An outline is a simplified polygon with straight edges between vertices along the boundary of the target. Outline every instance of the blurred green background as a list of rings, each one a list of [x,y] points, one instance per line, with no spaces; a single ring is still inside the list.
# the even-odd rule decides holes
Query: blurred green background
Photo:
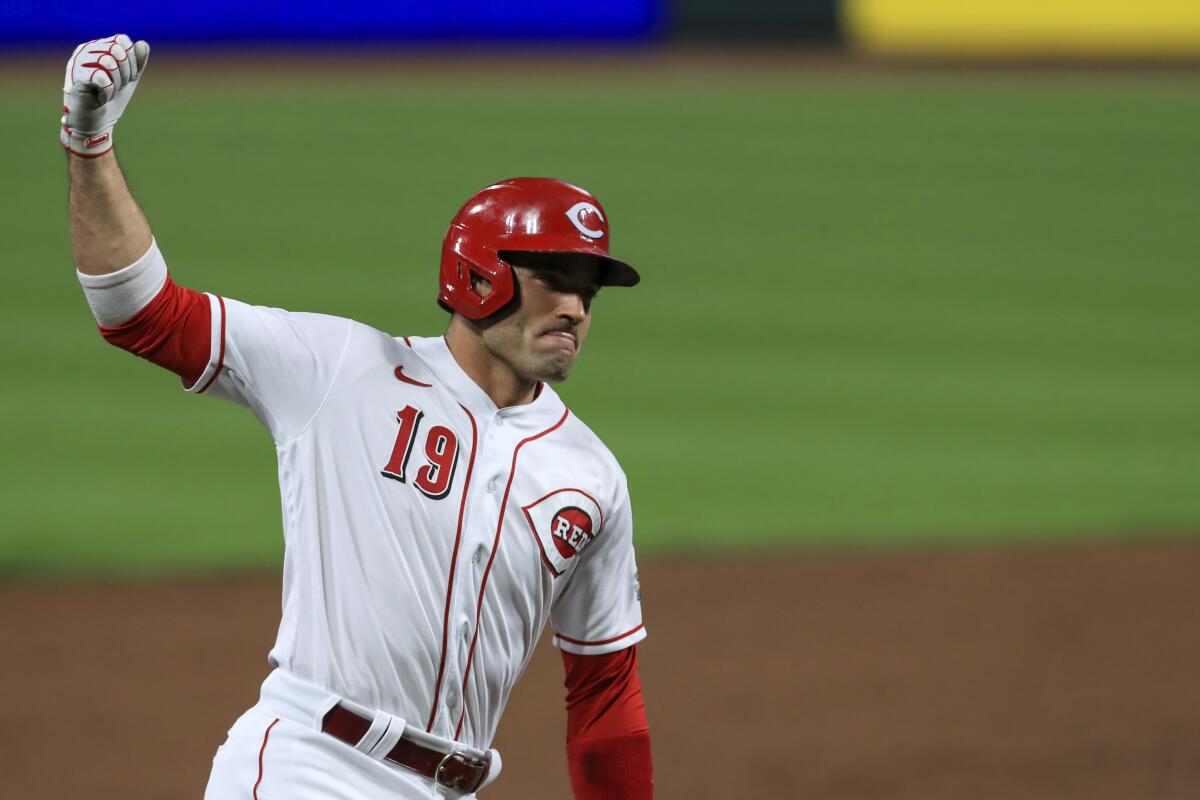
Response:
[[[231,66],[220,80],[158,54],[116,134],[118,154],[178,282],[251,302],[351,316],[395,334],[437,335],[447,320],[435,304],[437,252],[448,220],[466,197],[491,181],[517,175],[553,175],[589,187],[609,209],[616,253],[642,268],[641,287],[602,293],[584,358],[561,394],[619,456],[630,478],[641,554],[1197,532],[1200,528],[1200,224],[1200,96],[1194,71],[880,70],[759,59],[753,68],[645,61],[579,69],[564,61],[497,63],[494,69],[454,70],[423,62],[317,76]],[[277,564],[282,545],[272,441],[248,412],[218,400],[185,396],[175,378],[102,342],[74,277],[67,229],[65,163],[56,141],[59,67],[50,66],[0,93],[4,222],[3,453],[0,457],[0,572],[8,575],[256,569]]]

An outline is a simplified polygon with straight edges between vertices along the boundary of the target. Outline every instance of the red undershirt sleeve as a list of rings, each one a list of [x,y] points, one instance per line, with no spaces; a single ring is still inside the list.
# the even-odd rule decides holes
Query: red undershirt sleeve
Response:
[[[177,285],[168,276],[162,288],[154,298],[132,318],[119,326],[111,327],[99,326],[102,336],[110,343],[148,360],[179,375],[188,386],[193,385],[204,372],[208,364],[211,345],[211,312],[208,298],[202,293]]]
[[[582,655],[561,651],[566,675],[567,737],[568,770],[576,800],[650,800],[653,795],[653,772],[649,733],[644,701],[637,669],[636,645],[616,652],[600,655]]]

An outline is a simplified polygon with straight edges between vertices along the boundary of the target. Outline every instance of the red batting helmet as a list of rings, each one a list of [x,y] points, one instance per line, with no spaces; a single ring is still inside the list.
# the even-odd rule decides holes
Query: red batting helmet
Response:
[[[516,296],[514,275],[509,257],[523,253],[559,254],[564,259],[587,259],[599,261],[601,285],[633,286],[639,282],[639,275],[630,265],[609,256],[609,234],[607,218],[597,199],[585,190],[565,182],[548,178],[513,178],[489,186],[471,197],[454,217],[445,236],[441,257],[439,305],[473,320],[481,320],[504,308]],[[472,288],[472,276],[490,282],[491,291],[485,297]]]

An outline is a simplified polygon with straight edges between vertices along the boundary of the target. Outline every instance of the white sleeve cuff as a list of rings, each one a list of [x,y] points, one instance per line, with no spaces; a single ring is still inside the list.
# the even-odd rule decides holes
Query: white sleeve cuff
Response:
[[[611,637],[590,641],[571,638],[555,630],[552,641],[553,646],[565,651],[580,655],[601,655],[625,649],[645,639],[647,635],[644,625],[639,623],[635,628]]]
[[[77,270],[77,276],[82,286],[88,303],[98,323],[105,327],[114,327],[126,322],[147,306],[162,288],[167,279],[168,272],[165,261],[153,238],[150,248],[144,255],[131,265],[114,272],[102,275],[87,275]]]

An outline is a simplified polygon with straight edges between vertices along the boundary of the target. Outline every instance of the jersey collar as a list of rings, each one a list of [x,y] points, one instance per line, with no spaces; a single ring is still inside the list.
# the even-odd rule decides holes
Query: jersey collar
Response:
[[[445,337],[409,337],[412,348],[448,390],[473,413],[491,416],[497,414],[507,419],[518,418],[535,424],[543,420],[554,421],[561,416],[565,406],[555,391],[548,385],[543,383],[534,400],[527,404],[498,408],[489,396],[461,367],[453,356],[444,338]]]

